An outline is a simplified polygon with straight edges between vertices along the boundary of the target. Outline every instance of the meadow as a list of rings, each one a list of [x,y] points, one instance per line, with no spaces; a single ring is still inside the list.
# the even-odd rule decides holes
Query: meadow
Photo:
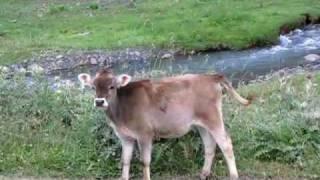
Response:
[[[59,0],[44,1],[40,0],[0,0],[0,64],[8,64],[20,62],[30,57],[54,51],[64,52],[70,49],[81,49],[85,50],[98,49],[122,49],[130,47],[173,49],[184,51],[216,49],[223,49],[228,48],[237,50],[257,46],[263,46],[273,44],[277,42],[280,29],[283,25],[292,26],[299,26],[304,20],[304,14],[309,14],[315,18],[319,18],[320,1],[316,0],[199,0],[163,0],[159,1],[153,0],[135,0],[131,3],[127,0],[116,1],[110,0],[91,1],[87,0],[67,0],[63,1]]]

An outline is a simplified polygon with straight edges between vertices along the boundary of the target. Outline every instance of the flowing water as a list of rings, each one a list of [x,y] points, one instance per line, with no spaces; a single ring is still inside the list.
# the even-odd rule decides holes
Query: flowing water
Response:
[[[320,25],[313,25],[302,29],[297,29],[286,35],[281,35],[279,38],[279,44],[271,47],[254,49],[239,51],[229,51],[205,53],[189,56],[179,56],[169,60],[151,59],[147,61],[129,61],[125,63],[117,63],[112,66],[114,71],[117,73],[127,73],[136,76],[143,74],[149,74],[157,76],[172,74],[194,73],[219,72],[224,74],[234,81],[255,79],[258,76],[264,75],[283,68],[291,68],[296,67],[304,63],[304,56],[310,54],[320,54]],[[62,71],[53,75],[58,75],[63,79],[75,79],[78,73],[83,72],[94,74],[101,67],[93,66],[86,66],[66,71]]]

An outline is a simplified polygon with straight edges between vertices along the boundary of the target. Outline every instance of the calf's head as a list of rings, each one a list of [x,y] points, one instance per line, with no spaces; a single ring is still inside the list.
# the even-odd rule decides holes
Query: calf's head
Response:
[[[82,89],[86,86],[92,87],[96,91],[96,95],[94,100],[94,104],[95,106],[100,108],[107,109],[110,102],[111,102],[116,98],[117,94],[117,89],[127,85],[131,80],[131,76],[130,76],[126,74],[122,74],[117,76],[113,75],[112,71],[108,69],[103,69],[98,72],[94,78],[93,78],[88,74],[83,73],[78,75],[78,78],[81,83]]]

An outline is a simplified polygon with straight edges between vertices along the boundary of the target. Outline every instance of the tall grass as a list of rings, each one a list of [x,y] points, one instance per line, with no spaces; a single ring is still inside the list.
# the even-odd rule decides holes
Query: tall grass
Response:
[[[252,93],[256,93],[258,98],[256,103],[248,109],[244,110],[237,108],[234,112],[234,109],[226,107],[226,114],[232,114],[232,118],[230,118],[228,123],[232,132],[235,144],[241,144],[246,142],[244,146],[240,145],[238,149],[239,156],[249,158],[253,156],[256,160],[271,162],[275,161],[293,166],[296,170],[301,169],[312,174],[319,174],[320,167],[316,162],[320,160],[320,126],[319,122],[320,118],[319,113],[320,112],[319,97],[320,89],[319,85],[320,81],[320,73],[311,79],[307,79],[306,75],[302,75],[289,78],[285,77],[275,79],[271,82],[250,85],[241,89],[243,91]]]
[[[39,79],[33,84],[22,77],[10,80],[0,79],[0,174],[18,174],[37,176],[96,177],[113,177],[118,175],[120,170],[119,164],[121,148],[118,140],[112,131],[107,125],[104,113],[94,108],[92,104],[93,92],[89,90],[82,91],[74,87],[65,87],[57,91],[52,89],[45,81]],[[232,137],[239,170],[241,175],[288,177],[319,177],[320,167],[320,134],[319,113],[320,75],[319,73],[311,80],[307,80],[304,75],[287,78],[276,78],[271,81],[239,87],[242,95],[255,94],[258,99],[249,107],[242,107],[226,96],[224,103],[225,122]],[[196,131],[192,132],[180,139],[162,140],[155,144],[152,159],[152,173],[158,177],[167,174],[175,175],[184,174],[196,174],[201,168],[203,161],[203,151],[200,138]],[[215,162],[214,174],[218,176],[227,176],[227,170],[222,156],[219,152]],[[141,166],[138,160],[138,152],[135,152],[132,169],[134,176],[140,176]]]

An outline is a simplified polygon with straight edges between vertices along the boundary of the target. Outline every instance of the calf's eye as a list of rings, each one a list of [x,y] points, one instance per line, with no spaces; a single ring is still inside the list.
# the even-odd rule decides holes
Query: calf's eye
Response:
[[[114,89],[114,86],[110,86],[110,89]]]

